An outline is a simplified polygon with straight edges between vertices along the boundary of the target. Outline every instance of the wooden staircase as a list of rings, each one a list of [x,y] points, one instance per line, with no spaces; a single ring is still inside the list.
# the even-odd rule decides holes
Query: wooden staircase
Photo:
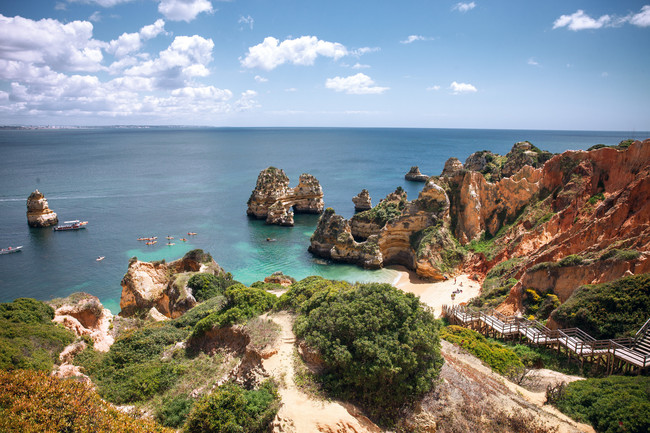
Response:
[[[648,372],[650,365],[650,318],[636,334],[634,339],[628,338],[597,340],[578,328],[551,330],[539,322],[513,316],[506,316],[494,310],[487,312],[475,311],[463,306],[448,306],[444,305],[442,311],[443,317],[447,318],[451,324],[467,327],[494,338],[515,339],[534,345],[541,345],[554,348],[559,352],[563,349],[569,358],[579,361],[582,367],[585,361],[595,364],[596,368],[602,367],[606,369],[607,374],[633,372],[639,374]]]

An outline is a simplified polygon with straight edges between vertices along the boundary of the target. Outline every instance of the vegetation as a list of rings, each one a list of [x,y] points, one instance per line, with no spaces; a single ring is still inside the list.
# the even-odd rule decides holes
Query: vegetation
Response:
[[[192,275],[187,283],[187,287],[192,288],[192,293],[197,302],[202,302],[215,296],[223,294],[224,290],[237,283],[230,273],[223,275],[215,275],[211,273],[197,273]]]
[[[619,150],[624,150],[628,148],[635,140],[633,139],[626,139],[628,140],[623,140],[617,145],[613,145],[597,144],[590,147],[586,150],[589,151],[607,147],[608,148],[613,148]]]
[[[188,418],[185,431],[191,433],[207,433],[236,432],[259,433],[267,431],[269,424],[274,418],[280,406],[279,397],[275,383],[271,381],[265,381],[258,390],[247,391],[235,384],[226,384],[219,387],[213,392],[199,400],[194,406]]]
[[[440,225],[431,226],[412,234],[410,238],[411,247],[416,251],[416,258],[421,259],[428,258],[433,266],[441,273],[445,273],[450,272],[459,266],[465,258],[466,251],[460,245],[447,228]]]
[[[443,362],[439,347],[438,331],[439,325],[431,313],[422,308],[418,298],[411,294],[406,294],[387,284],[372,283],[354,286],[350,288],[330,288],[319,291],[301,305],[294,327],[297,336],[305,339],[308,345],[319,351],[323,358],[326,370],[321,378],[325,388],[334,394],[361,403],[372,415],[389,422],[402,405],[430,390]]]
[[[512,277],[524,259],[518,257],[513,258],[495,265],[487,274],[482,286],[481,294],[470,302],[471,306],[483,309],[493,308],[503,302],[509,293],[512,287],[517,283],[517,279]]]
[[[201,249],[195,249],[186,253],[183,258],[185,260],[192,260],[201,263],[209,263],[213,261],[212,256],[208,253],[205,252]]]
[[[593,285],[585,285],[576,290],[571,297],[550,315],[561,327],[578,327],[597,339],[626,337],[633,336],[644,323],[650,315],[650,273],[622,278],[612,282]]]
[[[303,303],[310,299],[316,292],[327,290],[331,290],[346,289],[352,287],[349,283],[342,281],[327,280],[319,276],[310,276],[293,284],[278,300],[276,307],[277,310],[285,310],[298,312]]]
[[[19,298],[12,302],[0,304],[0,369],[32,369],[50,371],[64,347],[73,342],[75,338],[73,333],[53,323],[54,312],[53,308],[42,302],[27,298]]]
[[[644,376],[631,377],[612,376],[605,378],[595,378],[573,382],[567,385],[564,391],[555,404],[560,410],[580,422],[589,422],[598,433],[613,433],[617,432],[644,433],[650,431],[650,377]]]
[[[533,289],[526,289],[522,301],[525,310],[525,314],[528,315],[530,320],[544,321],[549,317],[552,311],[560,306],[559,298],[554,293],[540,293]]]
[[[391,193],[382,201],[374,207],[368,210],[355,214],[352,219],[367,222],[372,222],[382,227],[389,222],[401,216],[403,210],[406,204],[406,194],[402,188],[398,187],[395,192]],[[399,201],[394,198],[399,196]]]
[[[64,380],[52,377],[46,373],[27,370],[16,370],[12,371],[0,370],[0,431],[9,433],[14,432],[62,432],[77,433],[94,432],[98,433],[127,432],[172,432],[152,422],[144,419],[137,420],[119,411],[104,401],[86,384],[73,380]]]
[[[625,261],[634,260],[640,257],[641,253],[639,251],[632,249],[633,250],[610,249],[602,254],[599,258],[599,260]]]

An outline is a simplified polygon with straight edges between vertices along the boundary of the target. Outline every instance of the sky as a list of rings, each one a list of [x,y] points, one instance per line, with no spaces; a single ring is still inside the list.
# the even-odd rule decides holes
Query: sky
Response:
[[[326,0],[0,0],[0,125],[145,125],[399,127],[650,131],[650,0],[637,1],[585,0],[480,0],[464,2],[437,0]]]

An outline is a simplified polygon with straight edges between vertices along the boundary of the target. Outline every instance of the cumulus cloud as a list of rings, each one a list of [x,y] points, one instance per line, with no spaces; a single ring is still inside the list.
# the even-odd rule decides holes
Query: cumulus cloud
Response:
[[[249,111],[260,106],[255,97],[257,96],[257,92],[251,90],[247,90],[242,93],[239,99],[235,102],[234,107],[235,110],[240,112],[243,111]]]
[[[453,81],[450,86],[453,95],[454,94],[473,93],[477,92],[477,88],[471,84],[467,83],[459,83],[455,81]]]
[[[412,43],[416,41],[426,41],[433,40],[433,38],[419,35],[411,35],[405,40],[400,41],[400,43],[404,44],[408,44]]]
[[[161,0],[158,7],[158,11],[168,19],[174,21],[184,21],[188,22],[194,20],[198,14],[205,12],[210,14],[213,10],[211,2],[207,0]]]
[[[268,79],[264,77],[257,75],[254,78],[256,82],[261,83],[268,82]]]
[[[365,69],[370,68],[370,65],[365,64],[361,64],[358,62],[351,67],[353,69]]]
[[[339,92],[344,92],[348,94],[381,94],[390,88],[386,87],[375,86],[374,81],[368,76],[362,73],[358,73],[358,74],[346,77],[339,77],[329,78],[326,80],[325,87]]]
[[[26,62],[42,66],[46,65],[56,71],[88,71],[93,72],[103,69],[101,64],[103,57],[101,50],[106,43],[92,39],[93,25],[87,21],[75,21],[65,24],[53,19],[44,19],[36,21],[18,16],[11,18],[0,15],[0,59]]]
[[[319,56],[328,57],[336,60],[348,54],[346,47],[339,43],[331,42],[320,40],[314,36],[304,36],[294,39],[287,39],[282,42],[273,37],[266,37],[262,43],[249,48],[248,52],[244,58],[240,58],[240,62],[243,67],[250,68],[261,68],[267,70],[271,70],[285,63],[291,63],[297,65],[313,65],[315,60]]]
[[[460,2],[453,6],[452,10],[454,10],[465,13],[466,12],[475,8],[476,7],[476,3],[472,1],[472,2],[467,3],[463,2]]]
[[[123,57],[128,54],[139,50],[142,46],[142,41],[145,40],[151,39],[164,32],[165,21],[159,18],[153,25],[144,26],[138,33],[124,33],[116,40],[112,40],[108,45],[106,51],[117,57]]]
[[[628,23],[640,27],[646,27],[650,26],[650,5],[644,5],[638,13],[632,13],[622,17],[605,14],[596,19],[586,14],[583,10],[579,10],[570,15],[562,15],[554,21],[553,29],[565,27],[573,31],[589,29],[599,29],[605,27],[617,27]]]

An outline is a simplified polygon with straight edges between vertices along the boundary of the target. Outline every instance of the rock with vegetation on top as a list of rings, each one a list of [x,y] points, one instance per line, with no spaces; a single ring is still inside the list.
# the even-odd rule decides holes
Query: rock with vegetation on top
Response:
[[[58,224],[58,218],[56,213],[49,208],[48,203],[43,194],[38,189],[31,193],[27,200],[27,216],[28,226],[37,228],[51,226]]]
[[[410,170],[406,173],[405,178],[405,179],[409,181],[422,182],[426,182],[429,177],[429,176],[426,175],[421,173],[418,166],[412,166]]]
[[[291,286],[296,280],[288,275],[284,275],[282,271],[276,271],[271,276],[265,277],[264,282],[272,284],[278,284],[285,287]]]
[[[104,352],[108,351],[114,341],[114,337],[110,331],[113,316],[110,311],[103,306],[97,297],[89,294],[80,292],[72,294],[65,298],[52,300],[47,303],[55,309],[53,321],[72,331],[79,337],[86,335],[90,337],[93,341],[95,350]]]
[[[352,202],[354,203],[355,208],[355,212],[361,212],[372,208],[371,199],[369,192],[364,188],[358,195],[352,198]]]
[[[155,262],[143,262],[134,257],[130,260],[128,269],[122,280],[122,293],[120,302],[121,316],[148,315],[153,318],[160,318],[152,308],[168,318],[177,318],[191,308],[195,306],[197,302],[187,284],[190,278],[195,274],[200,272],[211,273],[215,275],[225,275],[223,269],[214,261],[210,255],[200,250],[194,250],[189,252],[182,258],[169,263],[163,261]]]
[[[315,177],[309,174],[302,174],[299,179],[299,184],[294,188],[289,188],[289,179],[283,170],[274,167],[270,167],[260,172],[254,189],[247,203],[247,215],[259,219],[265,219],[267,224],[274,224],[286,226],[293,226],[294,222],[293,217],[295,213],[309,213],[318,214],[322,212],[324,207],[323,198],[323,192],[319,182]]]

